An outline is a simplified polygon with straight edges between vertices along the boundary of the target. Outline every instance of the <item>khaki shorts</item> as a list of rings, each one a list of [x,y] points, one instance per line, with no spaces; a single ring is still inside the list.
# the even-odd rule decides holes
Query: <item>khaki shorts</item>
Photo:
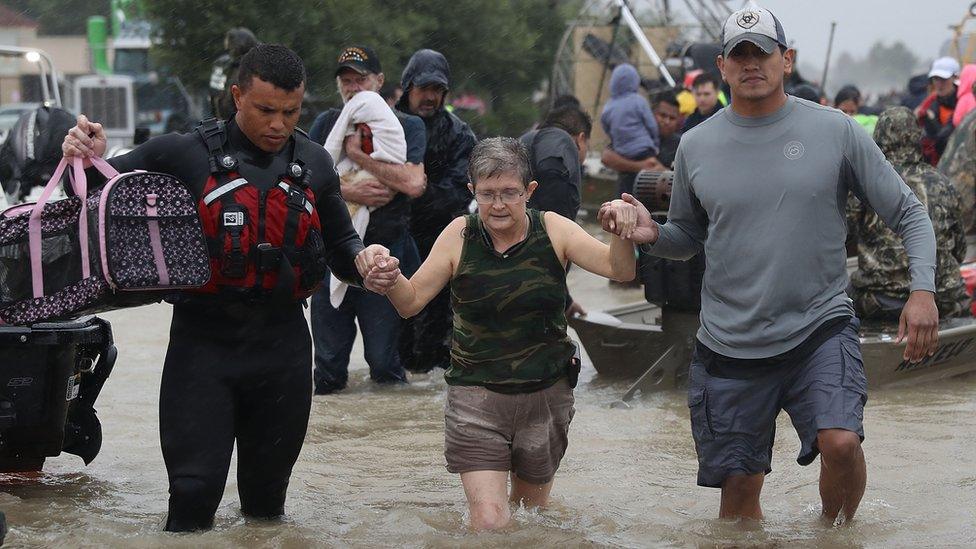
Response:
[[[448,471],[459,474],[479,470],[511,471],[521,480],[535,484],[546,484],[552,479],[568,446],[568,429],[575,412],[573,392],[565,378],[550,387],[536,392],[519,394],[504,394],[474,386],[449,386],[445,411],[445,454]]]

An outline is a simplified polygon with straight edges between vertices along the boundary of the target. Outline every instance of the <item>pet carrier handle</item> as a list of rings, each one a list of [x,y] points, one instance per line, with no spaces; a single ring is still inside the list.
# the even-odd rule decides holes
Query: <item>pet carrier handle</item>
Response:
[[[43,297],[42,226],[42,215],[44,207],[61,181],[68,164],[68,158],[63,157],[32,210],[29,219],[29,241],[33,294],[35,299]],[[82,271],[83,278],[90,277],[87,201],[87,181],[81,157],[72,157],[71,183],[76,196],[80,199],[80,211],[78,220]],[[109,178],[119,175],[117,171],[101,158],[93,157],[91,162],[104,176]]]
[[[88,159],[92,166],[96,168],[108,181],[119,175],[119,172],[107,162],[98,156],[94,156]],[[77,192],[74,173],[69,171],[69,180],[72,187],[75,191],[75,195],[81,196],[81,194]]]
[[[94,156],[88,159],[94,167],[108,180],[113,178],[119,175],[119,172],[105,160],[97,156]]]

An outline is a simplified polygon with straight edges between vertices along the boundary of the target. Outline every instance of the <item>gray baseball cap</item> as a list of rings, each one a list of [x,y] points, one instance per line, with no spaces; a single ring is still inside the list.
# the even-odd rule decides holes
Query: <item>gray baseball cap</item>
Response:
[[[780,22],[769,10],[760,7],[753,2],[749,2],[746,6],[730,15],[723,25],[721,42],[723,46],[723,56],[727,57],[734,48],[745,41],[752,42],[766,53],[772,53],[778,46],[788,47],[784,31]]]

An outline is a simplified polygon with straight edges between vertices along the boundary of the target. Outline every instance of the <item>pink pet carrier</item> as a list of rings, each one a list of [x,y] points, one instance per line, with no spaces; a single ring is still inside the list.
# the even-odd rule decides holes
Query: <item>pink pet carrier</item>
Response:
[[[71,184],[75,196],[52,202],[48,201],[68,167],[69,159],[62,159],[37,203],[14,206],[0,213],[0,324],[23,325],[156,302],[177,290],[202,287],[210,280],[208,251],[201,227],[194,197],[178,178],[165,174],[140,171],[121,174],[99,157],[91,162],[109,181],[90,195],[81,159],[73,157]]]

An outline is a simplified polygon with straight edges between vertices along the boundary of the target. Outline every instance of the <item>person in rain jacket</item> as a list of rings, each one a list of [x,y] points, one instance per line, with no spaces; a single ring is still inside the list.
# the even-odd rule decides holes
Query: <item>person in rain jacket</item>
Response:
[[[936,273],[936,301],[941,319],[968,314],[969,301],[958,268],[965,257],[966,247],[959,193],[947,177],[925,162],[921,148],[921,131],[912,112],[903,106],[885,110],[878,120],[873,135],[875,141],[899,175],[927,210],[935,231],[937,248]],[[847,205],[848,232],[858,236],[858,269],[851,275],[848,293],[852,299],[859,318],[898,320],[910,292],[909,259],[900,237],[882,221],[876,213],[851,193]]]
[[[967,114],[976,108],[976,97],[974,97],[974,84],[976,84],[976,64],[967,64],[962,70],[960,74],[959,83],[957,91],[957,103],[953,115],[952,122],[954,127],[959,127]]]
[[[957,101],[957,80],[960,70],[959,63],[952,57],[942,57],[934,61],[928,76],[933,92],[920,105],[916,110],[917,115],[925,133],[923,140],[923,153],[928,161],[936,166],[945,149],[950,135],[954,132],[953,116]]]
[[[402,74],[401,86],[404,90],[396,108],[402,112],[420,117],[426,126],[427,144],[424,160],[427,183],[426,192],[411,202],[411,234],[415,240],[422,260],[426,259],[437,237],[454,218],[464,213],[473,196],[468,189],[468,159],[476,143],[476,137],[468,125],[456,116],[445,109],[445,99],[450,87],[450,69],[446,58],[439,52],[423,48],[413,54]],[[400,353],[405,369],[416,372],[427,372],[436,367],[448,368],[450,364],[450,345],[452,324],[449,294],[445,288],[419,315],[404,323],[400,343]]]
[[[976,109],[967,115],[953,133],[948,141],[945,151],[938,164],[937,169],[949,179],[960,196],[961,217],[967,243],[966,263],[976,260],[976,168]]]
[[[628,160],[637,161],[645,160],[656,156],[660,146],[659,130],[653,113],[647,100],[638,93],[640,77],[636,69],[630,64],[623,64],[616,67],[612,73],[610,83],[611,98],[604,107],[600,120],[605,133],[610,137],[612,150]],[[636,174],[623,171],[618,179],[618,193],[631,192]]]

